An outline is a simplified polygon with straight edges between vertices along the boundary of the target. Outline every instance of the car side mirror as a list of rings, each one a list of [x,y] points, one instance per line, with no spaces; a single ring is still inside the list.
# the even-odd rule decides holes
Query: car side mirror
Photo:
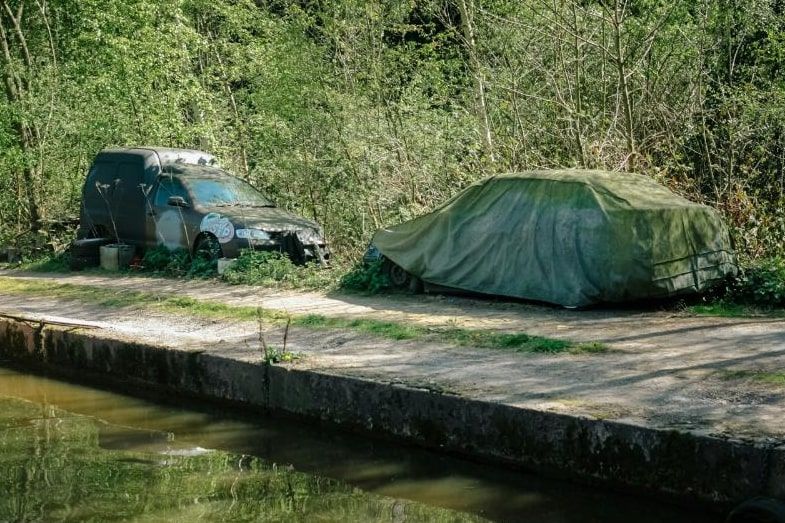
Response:
[[[167,205],[176,207],[187,208],[189,207],[189,205],[182,196],[170,196],[167,201]]]

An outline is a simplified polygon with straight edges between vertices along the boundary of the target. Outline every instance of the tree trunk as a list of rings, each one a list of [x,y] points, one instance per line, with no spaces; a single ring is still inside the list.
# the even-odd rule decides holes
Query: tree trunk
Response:
[[[634,169],[635,165],[636,146],[635,142],[634,131],[633,111],[627,75],[627,64],[626,59],[622,45],[622,27],[624,23],[624,15],[623,10],[618,0],[615,4],[612,16],[613,34],[615,53],[614,61],[617,69],[618,79],[618,89],[625,121],[625,127],[624,131],[627,149],[627,161],[625,162],[629,168]]]
[[[475,109],[479,123],[483,142],[486,153],[491,161],[495,161],[493,142],[485,94],[485,83],[476,49],[475,30],[473,20],[474,7],[473,0],[458,0],[458,8],[460,13],[462,30],[465,44],[468,53],[470,64],[474,79],[475,93]]]
[[[22,9],[15,15],[6,1],[3,1],[4,12],[0,12],[0,46],[5,73],[3,85],[6,97],[11,104],[22,106],[29,93],[29,81],[13,72],[14,60],[11,49],[20,49],[23,55],[24,62],[28,69],[28,75],[32,75],[32,60],[29,53],[21,24]],[[38,171],[26,160],[24,165],[20,168],[22,181],[25,186],[24,191],[27,201],[29,224],[31,230],[39,230],[41,226],[41,216],[37,189]],[[24,158],[28,159],[35,153],[40,134],[35,124],[26,122],[23,117],[19,117],[12,125]],[[9,20],[19,45],[13,45],[10,33]]]

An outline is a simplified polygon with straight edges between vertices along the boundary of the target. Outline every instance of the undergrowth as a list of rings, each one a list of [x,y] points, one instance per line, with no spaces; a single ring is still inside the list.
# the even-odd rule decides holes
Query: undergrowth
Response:
[[[186,249],[171,250],[164,246],[147,249],[139,262],[127,270],[132,273],[175,278],[215,278],[230,284],[327,291],[333,289],[339,289],[351,292],[373,294],[379,293],[389,288],[389,280],[383,269],[381,261],[368,264],[359,263],[350,268],[336,264],[326,269],[312,263],[301,266],[292,263],[286,255],[278,252],[243,250],[234,263],[220,276],[217,271],[217,262],[198,257],[192,257]],[[53,272],[64,273],[70,271],[68,252],[55,255],[51,254],[6,265],[7,267],[35,272]]]
[[[239,256],[220,278],[227,283],[236,284],[271,286],[299,289],[327,289],[333,287],[336,283],[335,269],[323,268],[313,262],[302,266],[294,264],[286,255],[279,252],[272,252],[243,250]]]
[[[172,277],[210,278],[217,275],[217,262],[200,257],[193,257],[187,249],[181,248],[171,250],[164,246],[157,246],[146,250],[140,264],[131,270]]]
[[[347,290],[375,294],[387,289],[390,285],[389,278],[383,269],[383,260],[379,260],[369,263],[359,263],[341,277],[340,282],[340,288]]]
[[[336,285],[336,278],[334,270],[325,269],[313,263],[302,266],[294,264],[287,256],[279,252],[244,250],[220,276],[217,271],[217,262],[198,257],[191,257],[187,250],[179,249],[172,251],[162,246],[146,250],[138,271],[145,273],[173,277],[215,278],[233,285],[251,285],[297,289],[328,289]]]
[[[64,253],[52,254],[30,258],[24,258],[20,261],[13,264],[9,264],[10,267],[36,272],[66,273],[70,271],[70,255],[65,251]]]
[[[773,257],[757,260],[744,267],[729,289],[730,298],[737,303],[744,303],[767,307],[775,307],[780,308],[785,306],[785,258],[779,257]]]
[[[759,315],[771,315],[778,316],[785,315],[785,257],[769,257],[746,262],[741,265],[738,275],[716,290],[713,295],[708,297],[705,303],[691,306],[689,310],[694,313],[704,315],[732,317],[739,317]]]

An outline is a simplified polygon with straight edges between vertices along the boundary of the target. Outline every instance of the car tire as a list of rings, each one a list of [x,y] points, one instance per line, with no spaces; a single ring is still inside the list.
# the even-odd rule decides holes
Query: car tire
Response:
[[[416,294],[420,294],[424,293],[424,285],[423,281],[419,278],[415,276],[410,275],[410,279],[408,289],[411,293]]]
[[[726,523],[785,523],[785,503],[776,499],[761,497],[757,497],[744,502],[731,511],[726,520]]]
[[[200,258],[211,261],[217,261],[218,259],[223,257],[222,248],[217,238],[211,235],[203,235],[198,238],[194,248],[193,254],[195,258]]]
[[[399,289],[409,289],[412,281],[412,275],[401,267],[390,260],[385,258],[383,264],[383,272],[387,277],[391,287]]]
[[[102,237],[100,238],[94,238],[74,240],[71,245],[70,250],[71,254],[78,256],[99,256],[100,247],[112,243],[111,238]]]
[[[91,238],[89,239],[81,239],[73,241],[69,250],[69,268],[76,271],[91,267],[97,267],[100,263],[100,247],[108,244],[113,241],[108,238]]]

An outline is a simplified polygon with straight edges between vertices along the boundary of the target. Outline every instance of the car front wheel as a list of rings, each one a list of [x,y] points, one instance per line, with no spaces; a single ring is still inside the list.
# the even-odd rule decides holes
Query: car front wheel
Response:
[[[387,268],[386,272],[392,286],[398,288],[407,288],[411,277],[409,273],[396,264],[387,260],[386,262]]]
[[[194,257],[204,259],[210,261],[215,261],[222,257],[222,250],[219,242],[214,236],[208,235],[204,235],[198,239],[194,251]]]
[[[401,267],[388,259],[384,259],[383,266],[384,273],[387,277],[390,283],[390,286],[397,289],[404,289],[414,293],[420,293],[423,289],[423,285],[421,280],[415,276],[411,274]]]

